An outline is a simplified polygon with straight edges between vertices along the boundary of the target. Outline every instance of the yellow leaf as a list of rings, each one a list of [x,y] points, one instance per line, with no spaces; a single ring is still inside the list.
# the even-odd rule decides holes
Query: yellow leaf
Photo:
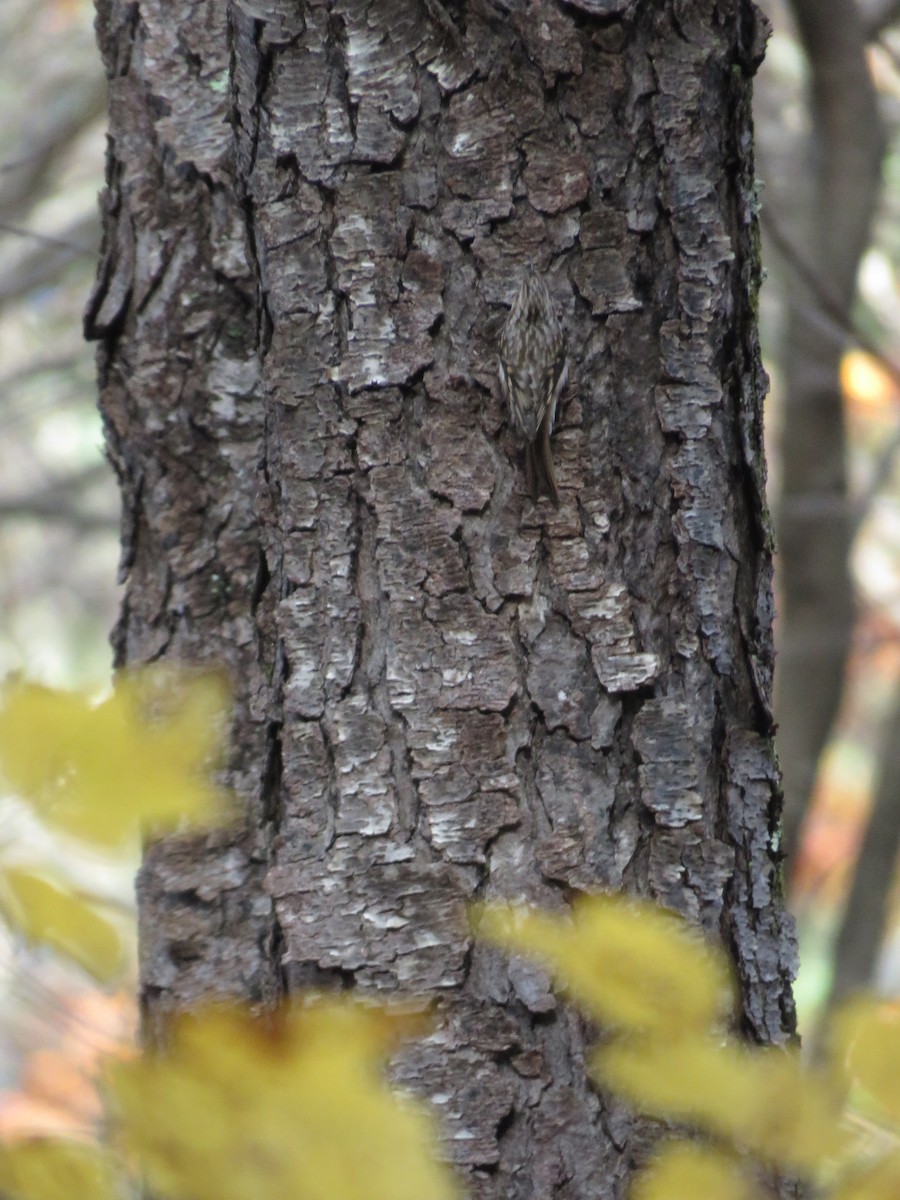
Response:
[[[99,981],[108,983],[121,971],[124,959],[123,945],[116,928],[100,915],[92,905],[40,875],[24,868],[7,867],[0,870],[0,905],[10,925],[31,941],[45,944],[78,963]]]
[[[846,1004],[831,1022],[830,1044],[838,1069],[842,1068],[866,1090],[895,1122],[900,1120],[900,1008],[868,998]]]
[[[637,1176],[630,1192],[630,1200],[757,1200],[760,1194],[743,1173],[733,1158],[721,1152],[684,1142],[670,1142],[664,1146],[651,1164]]]
[[[203,824],[228,815],[224,797],[211,781],[209,771],[220,760],[228,695],[218,676],[193,677],[156,667],[121,677],[112,696],[96,705],[85,695],[18,682],[6,687],[0,709],[0,766],[10,786],[30,802],[43,817],[68,832],[106,846],[117,846],[143,826],[155,828],[185,819]]]
[[[114,1067],[110,1082],[125,1145],[138,1156],[152,1191],[193,1200],[377,1200],[455,1200],[458,1194],[449,1173],[436,1162],[432,1123],[415,1103],[392,1094],[379,1077],[378,1068],[407,1019],[341,1002],[323,1003],[304,1008],[293,1007],[261,1020],[232,1009],[213,1009],[175,1021],[168,1051]]]
[[[30,1139],[9,1144],[0,1144],[0,1192],[6,1200],[113,1200],[119,1194],[114,1186],[109,1160],[98,1148],[80,1142],[51,1139]]]
[[[900,1154],[894,1154],[873,1166],[856,1172],[843,1180],[830,1194],[831,1200],[896,1200],[900,1193]]]
[[[550,915],[513,906],[487,905],[473,912],[474,932],[494,944],[541,961],[578,1006],[593,1018],[637,1031],[676,1034],[708,1030],[733,1004],[731,976],[725,957],[698,936],[684,920],[658,906],[623,896],[602,895],[580,899],[573,906],[571,917]]]
[[[722,1046],[700,1037],[670,1042],[640,1040],[612,1042],[594,1053],[591,1073],[605,1086],[621,1094],[641,1110],[653,1116],[688,1121],[706,1131],[726,1138],[784,1169],[815,1170],[848,1140],[840,1127],[840,1095],[824,1080],[803,1072],[798,1055],[771,1047],[750,1051],[732,1045]]]

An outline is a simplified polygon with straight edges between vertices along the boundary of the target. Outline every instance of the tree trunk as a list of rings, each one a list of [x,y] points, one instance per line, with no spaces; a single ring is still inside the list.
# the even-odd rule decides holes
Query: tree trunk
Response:
[[[742,1026],[752,1040],[781,1042],[793,1034],[793,936],[783,910],[775,835],[780,800],[771,742],[771,545],[764,511],[760,367],[754,307],[758,273],[748,81],[760,52],[753,9],[741,2],[337,0],[283,4],[105,0],[97,24],[111,80],[112,119],[103,263],[87,326],[101,341],[102,408],[123,494],[125,603],[114,639],[118,664],[162,658],[227,664],[237,691],[232,781],[247,807],[246,833],[154,845],[140,874],[142,992],[150,1035],[158,1013],[215,991],[269,1000],[309,984],[431,996],[439,1000],[440,1032],[399,1061],[397,1075],[440,1103],[449,1151],[476,1197],[619,1197],[643,1137],[584,1077],[585,1031],[535,972],[469,941],[464,908],[473,897],[504,897],[560,909],[573,892],[606,887],[652,896],[698,921],[729,948],[741,983]],[[568,338],[572,380],[553,439],[561,507],[527,498],[521,446],[509,430],[496,379],[497,334],[530,263],[544,275]]]

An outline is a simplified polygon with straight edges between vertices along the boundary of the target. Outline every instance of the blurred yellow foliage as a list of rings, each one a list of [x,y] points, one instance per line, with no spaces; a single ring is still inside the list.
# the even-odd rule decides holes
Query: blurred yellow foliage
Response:
[[[616,1040],[594,1053],[591,1070],[599,1082],[628,1099],[642,1111],[657,1117],[686,1120],[753,1152],[758,1157],[784,1169],[813,1171],[847,1142],[840,1125],[841,1097],[825,1080],[803,1070],[796,1052],[769,1047],[748,1050],[728,1042],[720,1044],[699,1037],[674,1040]]]
[[[837,1015],[831,1025],[830,1047],[836,1066],[847,1074],[883,1112],[887,1120],[896,1125],[900,1120],[900,1011],[897,1006],[880,1003],[872,999],[861,999],[848,1003]]]
[[[652,1117],[685,1122],[716,1140],[716,1149],[671,1140],[635,1183],[632,1200],[758,1200],[763,1177],[753,1178],[754,1162],[806,1176],[828,1200],[895,1200],[900,1193],[900,1014],[870,1001],[847,1008],[834,1025],[830,1070],[807,1072],[791,1050],[746,1047],[728,1036],[728,1023],[739,1011],[727,958],[676,915],[631,897],[582,897],[564,917],[503,905],[480,906],[472,915],[478,936],[541,964],[587,1016],[602,1023],[606,1038],[590,1060],[594,1078]],[[433,1124],[420,1107],[390,1091],[381,1074],[386,1059],[400,1037],[422,1029],[422,1016],[321,999],[261,1016],[223,1005],[172,1018],[162,1050],[121,1061],[108,1070],[107,1098],[120,1145],[154,1192],[178,1200],[418,1200],[458,1200],[457,1184],[436,1158]],[[121,678],[111,699],[93,705],[88,698],[16,682],[0,704],[0,761],[6,780],[53,826],[104,847],[118,846],[141,827],[157,831],[179,822],[220,820],[231,812],[209,774],[219,762],[229,703],[223,681],[155,670]],[[48,943],[104,980],[116,974],[123,954],[116,928],[78,891],[46,868],[0,865],[0,906],[10,922],[30,939]],[[0,1193],[14,1200],[111,1200],[116,1191],[110,1166],[100,1151],[74,1142],[29,1140],[0,1146]],[[854,1088],[875,1111],[889,1139],[873,1149],[841,1115],[842,1104]]]
[[[900,1153],[895,1153],[874,1164],[861,1169],[847,1172],[830,1194],[828,1200],[896,1200],[900,1193]]]
[[[213,1008],[175,1020],[166,1051],[115,1066],[110,1075],[111,1094],[126,1149],[137,1155],[152,1190],[169,1196],[205,1200],[390,1200],[455,1200],[457,1192],[450,1174],[435,1158],[436,1141],[430,1121],[415,1103],[397,1098],[380,1078],[379,1067],[399,1036],[417,1027],[409,1017],[334,1000],[305,1007],[289,1007],[260,1019],[237,1009]]]
[[[556,916],[534,910],[494,904],[473,909],[473,923],[478,936],[504,948],[537,959],[552,972],[557,983],[585,1013],[602,1022],[637,1032],[677,1035],[707,1031],[734,1007],[734,991],[726,958],[679,917],[651,903],[619,895],[584,897],[575,902],[570,915]]]
[[[725,960],[676,915],[621,895],[581,898],[569,919],[504,905],[480,906],[472,919],[480,937],[541,963],[584,1013],[606,1025],[607,1037],[591,1058],[591,1072],[601,1085],[619,1094],[647,1116],[684,1122],[734,1149],[734,1154],[712,1153],[692,1143],[669,1142],[650,1168],[636,1178],[631,1200],[749,1200],[762,1194],[747,1172],[755,1160],[811,1180],[827,1200],[896,1200],[900,1193],[900,1130],[900,1017],[895,1009],[869,1002],[853,1005],[838,1019],[833,1040],[834,1060],[829,1071],[806,1070],[794,1049],[743,1046],[725,1035],[722,1024],[732,996]],[[888,1150],[873,1154],[870,1141],[854,1135],[842,1107],[852,1081],[876,1101],[892,1130]]]
[[[751,1184],[733,1157],[719,1151],[685,1142],[672,1142],[663,1145],[650,1167],[638,1175],[630,1192],[630,1200],[759,1200],[761,1193]]]
[[[113,1200],[124,1195],[115,1186],[108,1156],[99,1149],[79,1142],[60,1139],[29,1139],[6,1145],[0,1144],[0,1192],[6,1200]]]
[[[0,769],[10,788],[30,802],[40,817],[64,831],[104,847],[117,847],[143,827],[155,830],[184,821],[206,824],[220,821],[229,813],[224,793],[212,783],[209,771],[220,763],[227,731],[228,693],[221,675],[196,676],[155,667],[118,678],[114,694],[97,705],[85,694],[61,691],[18,681],[6,686],[0,704]]]
[[[121,938],[115,926],[98,913],[94,905],[73,893],[71,889],[50,881],[42,875],[20,867],[0,867],[0,909],[8,923],[30,940],[48,945],[85,968],[99,982],[108,982],[118,974],[123,964],[124,950]]]

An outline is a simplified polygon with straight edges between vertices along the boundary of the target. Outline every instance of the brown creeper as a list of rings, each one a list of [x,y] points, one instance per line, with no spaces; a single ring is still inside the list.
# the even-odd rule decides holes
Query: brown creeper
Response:
[[[566,339],[555,313],[552,300],[543,279],[530,266],[515,298],[501,333],[499,347],[499,374],[502,390],[509,405],[512,426],[526,438],[526,478],[532,500],[536,503],[540,494],[548,494],[555,506],[560,502],[550,447],[550,438],[555,418],[557,403],[568,377]]]

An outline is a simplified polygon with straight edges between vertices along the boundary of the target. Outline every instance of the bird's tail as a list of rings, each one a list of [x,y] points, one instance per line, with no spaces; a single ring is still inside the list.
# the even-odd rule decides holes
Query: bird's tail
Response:
[[[539,429],[537,438],[526,446],[526,481],[532,501],[536,504],[541,494],[547,495],[555,507],[559,506],[559,494],[550,445],[550,436],[549,423],[545,418]]]

